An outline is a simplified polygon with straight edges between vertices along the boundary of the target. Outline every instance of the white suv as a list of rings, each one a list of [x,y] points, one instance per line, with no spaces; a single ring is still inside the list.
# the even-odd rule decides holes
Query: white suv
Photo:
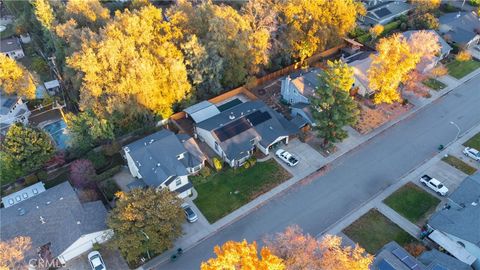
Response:
[[[463,153],[464,155],[473,159],[476,161],[480,161],[480,153],[479,151],[475,149],[470,147],[466,147],[463,151]]]
[[[444,186],[441,182],[436,179],[431,177],[427,175],[423,175],[420,179],[420,182],[424,185],[428,187],[434,191],[438,194],[442,196],[446,196],[448,193],[448,188]]]

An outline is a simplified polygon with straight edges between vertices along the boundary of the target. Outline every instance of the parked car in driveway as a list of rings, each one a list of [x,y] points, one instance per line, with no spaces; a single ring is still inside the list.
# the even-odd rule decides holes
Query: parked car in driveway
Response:
[[[297,165],[299,161],[296,157],[285,150],[281,149],[280,149],[276,151],[276,156],[286,163],[287,164],[292,167]]]
[[[106,267],[104,262],[99,252],[97,251],[93,251],[88,254],[88,259],[92,270],[106,270]]]
[[[182,205],[182,207],[184,211],[186,218],[188,222],[192,223],[198,220],[198,217],[191,207],[190,205],[185,203],[185,204]]]
[[[423,175],[420,179],[420,182],[424,185],[428,187],[434,191],[438,194],[442,196],[446,196],[448,193],[448,188],[443,185],[440,181],[427,175]]]
[[[463,153],[464,155],[473,159],[476,161],[480,161],[480,151],[479,151],[475,149],[470,147],[466,147],[463,151]]]

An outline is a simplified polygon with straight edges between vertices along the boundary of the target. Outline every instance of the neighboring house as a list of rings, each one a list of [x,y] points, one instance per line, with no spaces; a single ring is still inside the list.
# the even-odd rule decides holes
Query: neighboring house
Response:
[[[111,237],[113,232],[107,228],[105,221],[107,216],[107,211],[101,201],[81,203],[76,193],[67,180],[65,182],[49,189],[35,196],[22,201],[11,207],[0,209],[1,222],[0,227],[0,235],[1,241],[7,241],[18,236],[23,236],[31,238],[32,248],[25,255],[26,263],[31,259],[42,259],[51,262],[56,259],[64,263],[92,249],[94,243],[103,243]]]
[[[288,76],[281,81],[281,95],[283,100],[290,105],[298,103],[305,103],[309,104],[309,98],[315,94],[315,88],[318,84],[318,76],[321,72],[320,69],[314,68],[305,73],[300,73],[294,77]]]
[[[208,101],[203,101],[199,103],[198,103],[187,108],[183,111],[187,114],[187,117],[190,117],[195,123],[199,123],[220,113],[219,109],[212,103]]]
[[[381,250],[376,253],[374,261],[370,267],[371,270],[417,270],[424,269],[424,265],[420,262],[397,243],[392,241],[387,244],[383,246]]]
[[[421,72],[426,72],[430,70],[436,66],[441,60],[448,56],[452,48],[436,31],[432,30],[421,30],[423,31],[427,31],[433,33],[437,36],[441,49],[439,54],[437,56],[432,59],[422,59],[422,61],[418,64],[417,69]],[[408,40],[411,38],[412,34],[420,31],[407,31],[402,33],[403,36]]]
[[[24,125],[28,123],[28,118],[31,113],[27,106],[25,102],[23,102],[22,98],[15,96],[7,96],[2,93],[0,95],[0,104],[1,102],[0,111],[0,133],[5,134],[8,130],[9,126],[14,123],[20,123],[24,124]]]
[[[253,154],[253,150],[257,148],[266,155],[269,155],[269,150],[277,144],[282,142],[287,144],[290,136],[298,131],[294,124],[285,119],[280,113],[274,111],[261,101],[247,101],[221,112],[210,118],[196,124],[195,129],[195,134],[220,156],[222,159],[232,167],[236,167],[241,165]]]
[[[407,14],[413,7],[405,1],[395,0],[384,0],[386,1],[378,0],[364,0],[363,2],[367,10],[366,16],[359,16],[359,20],[366,25],[373,26],[377,24],[384,25],[392,21],[399,16]]]
[[[188,175],[196,173],[204,166],[205,157],[193,139],[183,134],[176,135],[172,132],[168,130],[162,130],[129,144],[123,148],[130,172],[135,177],[139,179],[147,186],[154,188],[164,188],[168,187],[169,191],[177,192],[180,198],[184,198],[192,194],[192,184],[188,179]]]
[[[50,95],[56,95],[54,94],[59,93],[60,86],[58,80],[52,80],[50,81],[44,82],[44,86],[46,90],[47,90]]]
[[[480,39],[480,21],[478,16],[476,12],[458,12],[453,13],[448,13],[443,15],[439,17],[439,24],[440,22],[439,32],[443,35],[444,39],[465,49],[471,48],[479,43]]]
[[[17,204],[23,201],[33,197],[40,194],[46,190],[43,183],[39,182],[35,184],[18,191],[6,196],[2,197],[2,202],[4,207],[7,208]]]
[[[19,59],[25,57],[24,52],[20,43],[19,39],[15,37],[14,37],[9,38],[0,40],[0,52],[1,52],[10,58],[15,59]]]
[[[475,269],[480,269],[480,172],[466,178],[461,184],[449,197],[445,207],[432,215],[428,221],[428,226],[431,232],[428,237],[442,247],[451,254],[461,261],[471,266]]]
[[[291,115],[295,117],[295,116],[299,116],[303,118],[309,126],[315,127],[316,125],[311,111],[310,104],[306,103],[296,103],[292,105],[291,106]]]
[[[353,90],[358,94],[362,96],[371,96],[374,92],[369,86],[368,71],[372,63],[371,52],[363,52],[347,59],[348,65],[353,68],[355,80],[353,87]]]
[[[397,243],[392,241],[386,244],[376,255],[374,261],[370,267],[371,270],[471,270],[471,267],[448,255],[435,250],[427,251],[423,252],[418,258],[416,258],[410,254],[402,247]]]

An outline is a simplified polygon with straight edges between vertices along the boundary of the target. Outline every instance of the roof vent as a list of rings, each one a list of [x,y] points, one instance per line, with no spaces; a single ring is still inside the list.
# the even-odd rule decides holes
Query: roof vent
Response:
[[[154,139],[151,139],[149,142],[150,144],[154,142]]]
[[[63,200],[65,198],[61,197],[60,196],[59,200]]]
[[[44,219],[41,215],[40,218],[39,218],[41,223],[44,224],[46,223],[45,218]]]
[[[25,215],[26,211],[25,213],[25,209],[21,208],[18,208],[19,214],[21,216]]]
[[[39,209],[39,206],[37,204],[36,209]]]
[[[48,201],[47,200],[46,205],[48,205],[52,202]]]
[[[229,118],[231,120],[235,119],[235,117],[232,113],[231,115],[230,113]]]
[[[159,163],[157,163],[157,167],[160,167],[162,165]]]
[[[476,202],[472,202],[471,205],[473,206],[477,206],[479,204]]]
[[[78,226],[79,225],[82,223],[79,221],[76,222]]]

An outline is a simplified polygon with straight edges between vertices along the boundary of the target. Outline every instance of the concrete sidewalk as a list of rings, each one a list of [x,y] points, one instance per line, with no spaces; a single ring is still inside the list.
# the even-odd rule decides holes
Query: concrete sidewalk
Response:
[[[296,184],[303,180],[313,179],[325,173],[320,168],[332,162],[338,158],[349,152],[395,125],[401,121],[411,116],[424,107],[452,90],[459,85],[469,80],[480,73],[480,68],[467,76],[460,80],[450,80],[451,77],[445,76],[444,80],[448,80],[446,88],[438,92],[429,99],[418,99],[413,97],[409,98],[415,106],[413,109],[398,118],[386,123],[369,133],[364,135],[360,135],[350,128],[348,130],[351,136],[341,143],[337,144],[338,151],[325,158],[316,162],[318,167],[316,169],[311,167],[307,170],[303,171],[269,191],[265,193],[209,226],[204,230],[193,235],[184,236],[176,241],[173,248],[154,258],[138,269],[148,269],[167,261],[168,261],[171,255],[175,254],[177,248],[181,248],[185,251],[192,248],[203,240],[213,235],[219,231],[240,219],[269,201],[273,198],[283,193]],[[361,213],[362,208],[366,212],[377,204],[377,202],[369,202],[356,212]],[[387,188],[391,193],[397,189],[406,182],[401,181]],[[343,227],[339,226],[340,230],[336,230],[340,232]],[[347,226],[356,219],[355,217]],[[342,220],[339,224],[344,224]],[[359,214],[357,218],[363,215]]]

